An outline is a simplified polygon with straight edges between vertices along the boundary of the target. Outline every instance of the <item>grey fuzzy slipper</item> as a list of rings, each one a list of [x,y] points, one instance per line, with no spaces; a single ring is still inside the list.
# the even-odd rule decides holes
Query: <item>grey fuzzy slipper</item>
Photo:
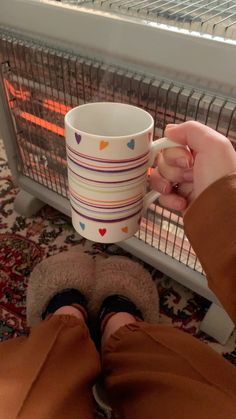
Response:
[[[85,300],[89,301],[94,288],[95,264],[91,256],[84,253],[79,252],[77,245],[69,251],[60,253],[44,260],[36,266],[31,275],[29,281],[27,292],[26,304],[27,308],[27,322],[29,326],[33,326],[39,322],[42,318],[42,314],[50,300],[57,294],[66,289],[75,289],[85,296]]]
[[[141,312],[144,320],[150,323],[157,323],[159,320],[159,298],[157,288],[150,275],[141,265],[125,257],[113,256],[107,259],[99,260],[96,263],[96,287],[92,301],[91,312],[95,319],[96,318],[103,302],[107,297],[116,294],[121,295],[132,301]]]

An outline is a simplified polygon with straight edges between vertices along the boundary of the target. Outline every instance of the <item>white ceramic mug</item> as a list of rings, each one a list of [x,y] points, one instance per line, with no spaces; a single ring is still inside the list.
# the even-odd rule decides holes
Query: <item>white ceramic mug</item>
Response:
[[[73,226],[80,235],[95,242],[110,243],[122,241],[134,235],[138,230],[142,214],[150,204],[156,200],[159,194],[153,191],[146,193],[147,183],[147,169],[152,165],[158,150],[178,145],[165,138],[152,142],[154,122],[152,116],[147,112],[137,107],[121,103],[107,102],[83,104],[73,109],[65,115],[65,124],[68,170],[68,177]]]

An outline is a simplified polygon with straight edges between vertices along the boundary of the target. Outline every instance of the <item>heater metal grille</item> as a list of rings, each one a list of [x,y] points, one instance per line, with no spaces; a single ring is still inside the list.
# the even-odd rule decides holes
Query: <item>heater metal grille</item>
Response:
[[[161,0],[71,0],[61,0],[62,3],[77,5],[113,12],[125,15],[132,16],[166,25],[178,27],[178,28],[221,37],[236,40],[236,4],[235,0],[228,1],[222,0],[169,0],[165,1]]]
[[[17,38],[6,32],[0,30],[0,52],[1,76],[4,84],[10,112],[14,123],[18,153],[18,170],[22,174],[62,196],[67,197],[67,178],[66,155],[64,135],[64,115],[70,108],[87,102],[98,101],[115,101],[129,103],[144,108],[153,115],[155,122],[155,138],[161,137],[167,123],[178,123],[190,119],[194,119],[208,125],[229,137],[234,145],[236,144],[236,102],[185,86],[178,85],[166,80],[160,80],[122,68],[107,65],[97,61]],[[142,219],[140,230],[137,235],[139,239],[156,248],[194,270],[203,271],[183,231],[183,221],[180,215],[166,210],[158,205],[151,205],[146,218]]]

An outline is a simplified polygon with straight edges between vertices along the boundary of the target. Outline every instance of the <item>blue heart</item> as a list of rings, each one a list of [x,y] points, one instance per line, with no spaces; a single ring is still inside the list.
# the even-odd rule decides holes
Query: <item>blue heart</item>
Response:
[[[81,140],[81,135],[77,133],[75,133],[75,137],[77,144],[79,144]]]
[[[85,228],[85,224],[81,222],[79,222],[81,229],[84,230]]]
[[[131,139],[127,144],[128,147],[133,150],[135,146],[135,140],[133,139]]]

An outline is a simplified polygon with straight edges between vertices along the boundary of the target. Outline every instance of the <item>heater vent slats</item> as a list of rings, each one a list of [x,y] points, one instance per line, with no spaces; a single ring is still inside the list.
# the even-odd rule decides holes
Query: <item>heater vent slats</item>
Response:
[[[114,13],[125,16],[130,16],[144,20],[166,25],[193,32],[210,35],[214,37],[220,37],[226,39],[236,40],[236,4],[235,0],[148,0],[92,0],[61,0],[62,3],[92,8],[106,12]]]

